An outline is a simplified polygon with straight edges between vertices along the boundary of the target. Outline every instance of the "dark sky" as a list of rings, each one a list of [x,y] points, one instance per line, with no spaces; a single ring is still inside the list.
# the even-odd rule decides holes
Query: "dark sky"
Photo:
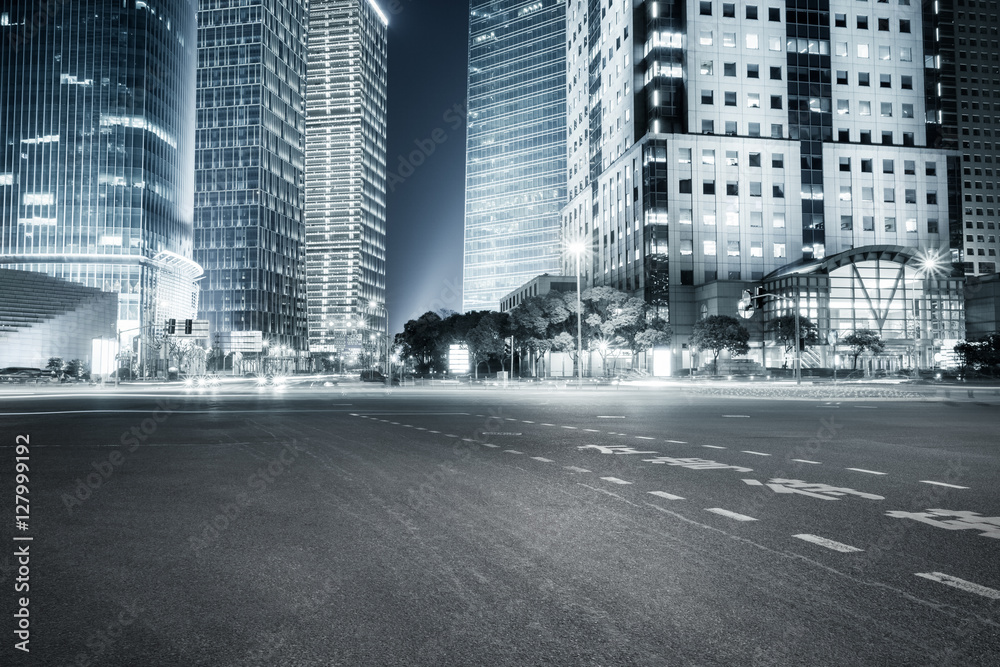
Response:
[[[401,330],[404,323],[429,310],[461,310],[462,261],[464,214],[465,132],[464,114],[467,78],[468,2],[463,0],[376,0],[388,16],[388,105],[387,300],[392,334]]]

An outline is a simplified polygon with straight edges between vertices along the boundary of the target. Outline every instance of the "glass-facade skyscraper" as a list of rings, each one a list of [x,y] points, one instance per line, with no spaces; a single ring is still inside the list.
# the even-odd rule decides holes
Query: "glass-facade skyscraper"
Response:
[[[566,0],[471,0],[470,8],[466,201],[464,249],[463,310],[497,309],[502,297],[537,275],[560,272],[560,211],[566,203],[567,181]]]
[[[373,0],[311,0],[310,9],[308,95],[306,106],[306,221],[310,351],[321,353],[363,350],[387,332],[387,313],[385,307],[386,245],[386,128],[387,18]]]
[[[192,260],[192,244],[196,35],[196,0],[149,0],[123,3],[118,0],[83,0],[55,3],[14,0],[0,6],[0,266],[39,272],[118,294],[118,329],[125,331],[124,342],[141,331],[148,336],[168,318],[193,318],[197,305],[196,279],[202,271]]]
[[[211,335],[233,331],[258,331],[272,345],[304,352],[306,344],[304,197],[304,109],[308,0],[202,0],[198,17],[197,130],[195,224],[195,258],[204,268],[200,317],[209,321]]]

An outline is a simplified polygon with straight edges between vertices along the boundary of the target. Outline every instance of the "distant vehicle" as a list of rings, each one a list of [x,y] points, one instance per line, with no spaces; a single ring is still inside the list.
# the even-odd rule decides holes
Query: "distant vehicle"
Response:
[[[43,380],[49,380],[53,377],[51,372],[36,368],[20,367],[7,367],[0,370],[0,381],[5,382],[23,383],[32,380],[38,381]]]
[[[284,376],[268,373],[268,374],[257,376],[257,383],[258,387],[283,387],[286,383],[286,379]]]
[[[366,370],[361,372],[360,379],[363,382],[368,382],[384,384],[386,383],[386,376],[377,370]],[[400,384],[398,378],[393,377],[391,381],[392,385],[397,386]]]

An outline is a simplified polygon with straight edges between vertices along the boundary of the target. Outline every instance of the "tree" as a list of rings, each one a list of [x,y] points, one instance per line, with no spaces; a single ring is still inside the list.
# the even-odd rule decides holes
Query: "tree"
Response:
[[[487,374],[491,370],[489,362],[491,358],[502,358],[504,354],[505,341],[508,327],[507,316],[499,312],[487,311],[480,311],[478,321],[465,335],[464,341],[469,351],[470,358],[474,360],[476,378],[478,378],[478,369],[480,360],[487,360]]]
[[[874,355],[879,354],[885,350],[885,345],[878,332],[870,329],[859,329],[841,339],[840,343],[851,348],[850,353],[853,359],[852,369],[857,369],[857,360],[865,351],[869,351]]]
[[[395,343],[400,349],[400,358],[413,360],[417,371],[421,373],[444,369],[444,344],[442,340],[442,318],[436,313],[428,311],[415,320],[408,321],[404,326],[403,332],[396,334]]]
[[[65,372],[67,376],[78,379],[82,377],[84,372],[84,362],[79,359],[72,359],[66,364]]]
[[[64,366],[64,362],[62,358],[58,357],[51,357],[48,361],[45,369],[50,371],[56,375],[60,375],[63,371]]]
[[[795,348],[795,314],[787,314],[772,320],[767,327],[767,331],[773,333],[774,340],[783,346],[785,353],[791,353]],[[818,328],[810,319],[800,316],[799,321],[800,343],[801,347],[816,345],[820,343]]]
[[[734,355],[746,354],[749,350],[749,332],[736,318],[724,315],[713,315],[705,318],[694,325],[691,340],[692,346],[698,349],[713,352],[713,373],[717,368],[717,361],[720,354],[723,350],[727,350]]]

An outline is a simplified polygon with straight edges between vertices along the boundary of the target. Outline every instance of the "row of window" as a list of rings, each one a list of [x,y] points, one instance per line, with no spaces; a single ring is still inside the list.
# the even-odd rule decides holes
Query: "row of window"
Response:
[[[857,29],[861,30],[865,30],[869,29],[870,16],[864,15],[857,15],[855,24]],[[876,17],[876,25],[878,31],[890,31],[890,19],[883,17]],[[834,27],[847,27],[847,15],[842,13],[836,13],[834,16]],[[912,25],[911,20],[907,19],[900,19],[898,24],[900,33],[910,33]]]
[[[701,0],[699,4],[699,13],[703,16],[713,16],[713,2],[709,0]],[[725,18],[736,18],[736,7],[735,3],[722,3],[722,16]],[[746,5],[744,17],[748,20],[758,20],[759,16],[758,5]],[[768,20],[772,22],[781,22],[781,10],[777,7],[768,7]]]
[[[714,60],[702,60],[700,67],[700,74],[705,75],[714,75]],[[747,63],[747,78],[760,79],[760,68],[759,64],[753,63]],[[736,77],[736,62],[723,62],[723,75],[727,77]],[[769,66],[769,76],[770,80],[782,80],[782,68],[779,66]]]
[[[887,73],[879,73],[879,88],[892,88],[892,75]],[[913,90],[913,79],[911,75],[902,75],[900,79],[900,88],[904,90]],[[858,72],[858,86],[871,87],[871,78],[869,72]],[[848,85],[848,71],[838,70],[836,73],[836,83],[839,85]]]
[[[852,201],[853,191],[852,186],[848,185],[840,185],[839,199],[842,201]],[[917,195],[915,189],[904,189],[904,204],[917,204]],[[870,202],[874,201],[874,187],[861,187],[861,201],[865,201]],[[895,188],[883,188],[883,201],[887,203],[893,203],[896,201],[895,196]],[[938,199],[936,190],[928,190],[926,193],[926,201],[927,205],[938,205]]]
[[[702,246],[702,256],[717,256],[717,242],[713,240],[704,240]],[[683,238],[680,242],[680,255],[684,257],[693,255],[693,240]],[[726,255],[730,257],[740,257],[740,241],[727,241],[726,246]],[[772,257],[777,258],[783,258],[787,256],[785,243],[772,243]],[[763,258],[763,242],[753,241],[750,247],[750,257],[757,258]]]
[[[859,158],[861,173],[873,173],[874,160],[870,158]],[[839,159],[839,171],[844,172],[850,172],[852,167],[852,158],[848,156],[841,156]],[[916,175],[916,162],[913,160],[903,160],[903,173],[906,175]],[[887,174],[891,174],[895,173],[895,160],[891,159],[882,159],[882,173]],[[936,162],[928,161],[925,165],[924,171],[927,176],[936,176]]]
[[[761,98],[760,93],[748,93],[746,99],[746,104],[747,108],[761,108]],[[737,106],[737,93],[734,91],[725,91],[723,96],[724,106]],[[701,90],[701,103],[705,105],[714,105],[714,90]],[[783,97],[780,95],[770,95],[770,109],[783,109]]]
[[[863,116],[872,116],[872,111],[871,101],[861,99],[858,103],[858,115]],[[904,103],[900,105],[900,114],[903,119],[914,119],[914,105],[909,103]],[[837,99],[837,113],[840,115],[850,115],[850,100]],[[881,102],[879,107],[880,113],[880,117],[893,117],[893,103],[889,102]]]
[[[702,185],[702,195],[716,195],[716,180],[704,179]],[[692,194],[692,179],[680,179],[678,185],[680,194]],[[739,196],[739,190],[738,182],[732,181],[726,183],[726,196]],[[784,198],[785,194],[785,188],[784,184],[772,184],[772,196],[775,198]],[[760,182],[750,182],[750,196],[762,197],[762,186]]]
[[[692,161],[692,148],[678,148],[678,163],[683,164],[690,164]],[[716,151],[713,149],[703,149],[701,163],[708,165],[714,165],[716,162]],[[739,151],[725,151],[725,164],[728,166],[739,166]],[[748,166],[758,168],[762,167],[762,153],[758,152],[750,152],[748,155]],[[784,168],[784,157],[783,153],[773,153],[771,156],[771,168],[780,169]]]
[[[854,228],[854,216],[850,215],[840,215],[840,229],[844,231],[852,231]],[[862,217],[862,231],[875,232],[875,216],[866,215]],[[883,217],[883,226],[885,232],[896,232],[896,218],[891,216]],[[907,233],[918,233],[918,223],[916,218],[907,218],[904,222],[904,228]],[[939,234],[939,223],[937,219],[928,219],[926,222],[926,231],[930,234]]]

